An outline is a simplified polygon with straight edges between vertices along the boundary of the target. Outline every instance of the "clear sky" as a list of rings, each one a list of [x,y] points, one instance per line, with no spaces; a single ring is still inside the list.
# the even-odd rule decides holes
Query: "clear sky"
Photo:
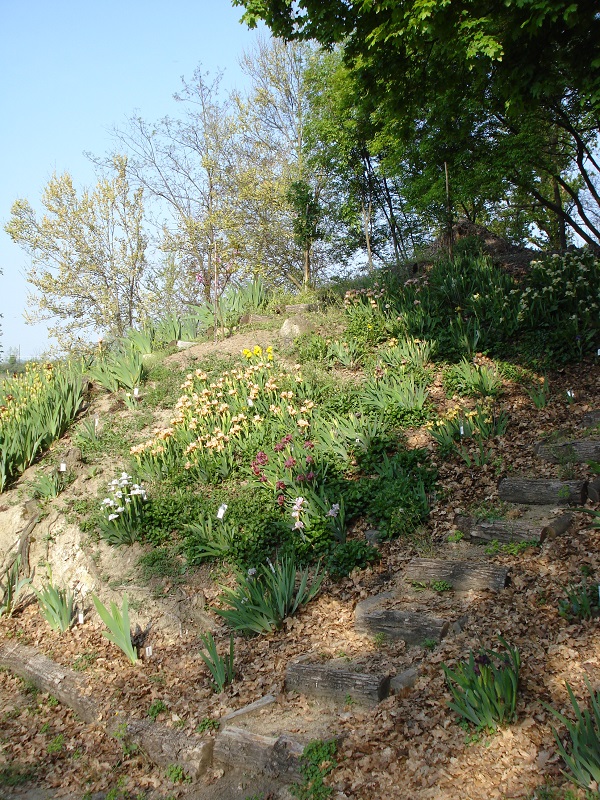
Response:
[[[70,172],[77,186],[94,185],[95,173],[84,152],[101,155],[111,149],[110,131],[134,112],[149,121],[174,113],[173,93],[181,88],[181,75],[189,79],[198,64],[213,74],[222,69],[225,73],[222,86],[226,89],[243,86],[243,76],[237,62],[243,51],[251,48],[257,34],[239,23],[242,8],[232,8],[228,0],[106,0],[99,4],[75,0],[0,0],[0,270],[1,343],[5,357],[10,348],[20,348],[22,359],[40,354],[48,345],[45,325],[26,325],[23,318],[28,288],[23,274],[29,263],[28,256],[3,232],[14,199],[25,198],[37,209],[43,188],[53,173]]]

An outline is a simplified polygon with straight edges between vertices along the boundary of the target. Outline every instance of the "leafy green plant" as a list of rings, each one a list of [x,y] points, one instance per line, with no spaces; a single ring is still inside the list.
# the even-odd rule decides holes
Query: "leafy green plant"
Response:
[[[432,590],[436,592],[441,593],[453,591],[453,586],[448,581],[442,580],[438,580],[436,581],[432,581],[430,585]]]
[[[381,556],[378,550],[367,542],[359,540],[352,540],[344,542],[338,542],[333,545],[327,557],[325,564],[325,568],[330,575],[337,577],[345,577],[351,573],[355,568],[363,568],[371,563],[378,562]]]
[[[219,599],[231,608],[214,608],[215,612],[224,618],[233,629],[246,633],[267,633],[276,628],[281,627],[285,618],[294,614],[299,607],[309,602],[317,593],[325,576],[317,569],[311,580],[308,567],[301,573],[296,589],[296,563],[294,557],[288,556],[274,564],[262,565],[245,573],[237,573],[237,587],[233,590],[226,587]]]
[[[335,741],[314,740],[305,747],[299,762],[299,769],[302,782],[290,788],[291,793],[299,800],[327,800],[333,793],[333,789],[324,783],[324,778],[332,772],[337,765],[336,759],[337,745]]]
[[[0,787],[13,787],[20,786],[35,779],[36,775],[36,767],[29,765],[25,766],[19,764],[13,763],[4,765],[0,769]]]
[[[122,603],[122,607],[120,610],[114,601],[110,603],[110,612],[95,595],[90,595],[98,613],[108,630],[103,632],[103,636],[120,648],[132,664],[135,664],[138,660],[137,652],[132,643],[129,616],[129,604],[127,594],[125,594]]]
[[[451,392],[469,396],[498,397],[502,390],[502,380],[500,375],[493,369],[484,364],[478,365],[464,358],[460,363],[450,367],[445,374],[444,379],[445,385]]]
[[[430,638],[426,638],[422,643],[423,648],[427,650],[432,651],[436,648],[438,643],[435,639]]]
[[[220,725],[219,720],[208,717],[204,717],[196,727],[196,732],[200,734],[212,730],[218,730]]]
[[[570,586],[565,589],[566,594],[566,598],[559,601],[558,608],[560,616],[571,619],[584,619],[588,620],[599,613],[600,609],[599,588],[597,583],[591,584],[585,582],[577,586]]]
[[[219,655],[212,633],[208,632],[205,634],[201,634],[201,639],[207,652],[201,652],[200,655],[210,672],[213,678],[211,685],[215,692],[221,693],[227,685],[232,683],[235,675],[234,660],[234,636],[230,634],[229,651],[225,657]]]
[[[38,601],[41,613],[52,629],[64,633],[70,628],[74,620],[75,612],[74,608],[75,598],[74,594],[69,590],[65,588],[58,588],[53,584],[51,566],[47,566],[48,581],[46,585],[42,586],[41,590],[33,589]]]
[[[147,714],[149,718],[155,721],[161,713],[167,711],[167,707],[165,703],[159,699],[155,699],[151,704],[149,708]]]
[[[366,410],[375,412],[397,424],[404,425],[422,423],[427,417],[426,405],[429,393],[425,384],[417,382],[413,375],[401,376],[386,375],[380,378],[375,378],[368,381],[363,386],[360,397],[360,403]]]
[[[12,564],[6,570],[0,581],[0,618],[4,615],[12,616],[17,607],[19,597],[23,592],[31,583],[30,577],[20,577],[22,559],[20,554],[18,554]]]
[[[503,638],[498,637],[506,652],[502,653],[482,648],[476,656],[471,650],[468,661],[459,663],[453,671],[445,663],[442,667],[453,698],[449,705],[461,717],[472,723],[477,727],[495,730],[497,726],[515,719],[520,666],[520,657],[518,649],[509,646]]]
[[[165,772],[165,774],[168,780],[175,784],[178,783],[190,783],[191,779],[186,773],[181,765],[169,764]]]
[[[45,500],[50,498],[57,497],[63,490],[68,482],[67,475],[56,471],[48,473],[38,473],[31,485],[31,489],[32,497],[36,499],[41,499]]]
[[[585,683],[591,697],[591,710],[587,708],[582,710],[570,686],[566,684],[572,709],[576,717],[575,721],[571,721],[550,706],[544,704],[565,727],[570,741],[565,745],[561,740],[557,731],[553,730],[558,749],[567,767],[567,775],[573,783],[585,789],[596,787],[600,784],[600,693],[594,693],[586,677]]]
[[[59,734],[51,740],[47,746],[47,750],[48,754],[55,754],[61,752],[64,746],[65,740],[64,734]]]
[[[464,535],[461,531],[457,530],[449,534],[447,538],[447,541],[451,543],[457,543],[464,539]]]
[[[96,359],[89,369],[91,378],[113,394],[121,388],[131,391],[140,385],[144,377],[146,370],[140,352],[131,346],[121,346],[115,350]]]
[[[63,434],[79,410],[83,401],[83,391],[81,371],[78,365],[70,363],[47,363],[43,365],[28,365],[24,374],[0,382],[0,492],[4,491],[8,483],[32,464],[37,455]]]
[[[185,526],[185,549],[188,562],[192,565],[196,565],[206,560],[219,559],[227,559],[234,549],[236,539],[239,533],[237,526],[223,519],[217,520],[214,526],[210,517],[206,517],[195,523],[191,523]]]
[[[535,382],[526,387],[527,394],[533,403],[536,409],[541,410],[547,406],[550,396],[549,382],[547,376],[544,376],[542,382]]]
[[[123,471],[120,478],[114,479],[109,485],[109,492],[112,496],[104,499],[101,504],[104,516],[100,524],[102,538],[113,546],[129,545],[137,541],[143,518],[144,507],[147,497],[145,488],[141,485],[133,482],[132,476]]]

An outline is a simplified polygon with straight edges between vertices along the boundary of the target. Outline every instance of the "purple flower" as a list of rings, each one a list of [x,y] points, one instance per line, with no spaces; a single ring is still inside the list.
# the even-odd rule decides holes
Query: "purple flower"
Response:
[[[262,466],[267,464],[269,460],[267,455],[264,451],[259,451],[256,456],[255,461],[258,464]]]
[[[292,469],[296,464],[297,463],[295,459],[293,457],[289,457],[284,463],[284,468],[288,469]]]
[[[284,481],[282,480],[278,480],[276,483],[276,487],[275,485],[276,490],[284,490],[286,487],[286,485]]]
[[[277,502],[280,507],[282,507],[285,503],[285,499],[284,495],[279,495],[277,498]]]
[[[306,442],[305,440],[303,447],[306,449],[310,449],[310,450],[314,449],[314,445],[315,446],[313,442],[307,440]]]
[[[310,481],[314,479],[315,477],[315,473],[312,471],[311,471],[306,474],[306,480]]]

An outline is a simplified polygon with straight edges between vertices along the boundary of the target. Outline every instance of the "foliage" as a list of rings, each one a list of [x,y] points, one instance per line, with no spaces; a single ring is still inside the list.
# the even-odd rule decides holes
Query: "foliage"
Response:
[[[328,573],[335,577],[347,577],[355,568],[363,568],[372,563],[379,561],[381,556],[378,550],[367,542],[356,540],[343,541],[345,542],[340,541],[333,545],[325,563],[325,568]]]
[[[17,200],[12,207],[10,220],[5,229],[14,241],[24,248],[32,257],[32,265],[27,272],[28,281],[37,293],[30,299],[36,310],[31,317],[36,320],[60,320],[60,326],[50,327],[50,332],[66,350],[71,350],[78,337],[96,336],[98,331],[111,336],[123,336],[142,308],[141,285],[147,265],[145,253],[147,241],[143,229],[143,189],[132,191],[129,183],[127,158],[117,155],[109,165],[112,176],[101,179],[93,191],[86,189],[78,193],[69,174],[53,175],[42,193],[43,216],[39,217],[27,200]]]
[[[214,719],[209,717],[204,717],[196,727],[196,733],[203,733],[212,730],[218,730],[220,723],[218,719]]]
[[[181,765],[174,764],[169,764],[166,769],[165,776],[173,783],[190,783],[191,779],[186,773]]]
[[[198,522],[187,525],[184,532],[185,540],[185,550],[188,563],[192,565],[197,565],[206,560],[221,559],[228,559],[234,551],[236,536],[238,532],[236,526],[220,519],[214,525],[209,517]]]
[[[229,648],[229,652],[224,656],[219,655],[212,633],[208,632],[205,634],[201,634],[201,640],[207,652],[201,652],[200,655],[210,672],[213,678],[211,685],[215,692],[221,693],[228,684],[232,683],[235,675],[234,660],[234,639],[233,634],[230,635]]]
[[[167,711],[167,706],[162,700],[158,699],[152,702],[148,710],[147,714],[154,722],[162,712]]]
[[[500,636],[500,641],[506,652],[502,653],[482,648],[476,657],[471,650],[468,662],[460,662],[453,671],[444,664],[443,670],[454,701],[449,702],[449,707],[477,727],[495,730],[497,726],[515,719],[520,666],[520,656],[517,648],[510,647]]]
[[[129,545],[138,539],[144,515],[144,505],[147,495],[143,486],[133,482],[132,476],[123,471],[120,477],[110,482],[108,490],[112,497],[105,498],[101,503],[105,516],[100,525],[102,538],[112,546]]]
[[[334,740],[328,741],[314,740],[305,747],[300,760],[299,768],[302,782],[290,788],[292,793],[298,800],[325,800],[333,794],[333,789],[324,783],[324,778],[334,770],[337,765],[336,759],[337,745]]]
[[[229,604],[230,608],[214,608],[215,612],[224,618],[234,630],[246,633],[268,633],[275,628],[280,628],[285,618],[294,614],[298,608],[313,599],[319,590],[324,577],[317,569],[311,580],[308,568],[300,573],[297,589],[296,585],[296,561],[290,555],[275,563],[261,564],[258,568],[249,570],[247,574],[238,572],[236,576],[237,584],[236,589],[225,588],[220,598],[221,602]]]
[[[428,425],[432,437],[437,443],[442,456],[447,456],[453,453],[469,458],[469,452],[462,446],[462,442],[472,440],[479,446],[479,450],[483,454],[483,443],[493,438],[504,435],[508,426],[509,418],[505,411],[497,413],[492,405],[478,405],[473,410],[467,411],[457,408],[453,408],[433,424]]]
[[[101,353],[94,361],[89,370],[92,379],[109,391],[113,393],[122,388],[132,391],[141,384],[146,372],[140,352],[135,347],[122,345],[105,353]]]
[[[444,382],[447,388],[453,393],[475,397],[479,396],[486,397],[498,397],[502,389],[502,380],[496,371],[485,364],[475,364],[463,358],[460,363],[450,367],[445,373]]]
[[[31,579],[27,577],[20,577],[22,558],[18,553],[12,564],[6,570],[0,582],[0,618],[4,615],[11,616],[16,609],[18,599],[26,587],[30,585]]]
[[[120,648],[132,664],[135,664],[138,660],[137,652],[132,643],[129,616],[129,605],[127,594],[125,594],[122,601],[122,606],[120,610],[115,602],[111,601],[110,608],[110,612],[95,595],[91,595],[95,607],[102,620],[108,629],[107,631],[103,631],[103,636]]]
[[[54,471],[49,473],[38,472],[34,480],[31,485],[31,492],[33,498],[46,500],[53,497],[57,497],[63,490],[68,482],[69,476],[59,472]]]
[[[567,689],[576,721],[571,721],[551,707],[547,706],[554,715],[567,729],[567,733],[570,740],[568,745],[564,745],[555,729],[554,734],[559,751],[567,767],[570,779],[577,785],[585,789],[596,787],[600,784],[600,693],[594,693],[586,677],[585,683],[591,697],[591,708],[581,709],[568,683]]]
[[[56,587],[52,581],[52,572],[49,564],[47,568],[48,580],[47,584],[42,586],[41,590],[33,589],[38,601],[41,613],[52,629],[63,633],[69,630],[74,621],[75,611],[74,605],[75,601],[74,595],[69,589]]]
[[[413,376],[395,376],[387,375],[380,378],[371,379],[364,384],[360,396],[360,404],[368,411],[375,412],[394,424],[401,425],[420,425],[427,417],[427,405],[428,391],[425,385],[416,382]]]
[[[577,586],[573,585],[565,588],[566,598],[559,600],[558,608],[560,616],[570,619],[583,619],[590,620],[599,613],[600,609],[599,589],[597,583],[588,583],[584,582]]]
[[[4,381],[0,384],[0,492],[4,490],[9,482],[31,465],[38,454],[63,434],[79,410],[83,401],[83,393],[81,371],[72,363],[39,365],[28,363],[24,374]]]
[[[535,382],[529,385],[526,390],[529,397],[533,403],[536,409],[541,410],[547,406],[550,395],[549,382],[547,376],[544,376],[542,380],[538,382]]]
[[[554,255],[532,262],[526,285],[520,297],[518,311],[518,320],[521,330],[535,332],[543,337],[549,350],[559,359],[580,358],[594,347],[600,330],[600,261],[595,254],[586,250],[566,253],[562,256]]]

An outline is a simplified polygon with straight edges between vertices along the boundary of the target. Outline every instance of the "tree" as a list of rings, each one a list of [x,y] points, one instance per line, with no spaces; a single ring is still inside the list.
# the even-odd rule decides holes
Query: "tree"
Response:
[[[361,2],[306,0],[232,0],[247,9],[243,19],[251,25],[263,18],[275,34],[291,40],[315,39],[327,47],[343,41],[345,60],[358,86],[356,101],[372,119],[376,132],[372,143],[387,169],[419,176],[441,197],[443,193],[443,164],[448,164],[456,195],[466,205],[482,209],[488,202],[501,203],[510,188],[526,192],[536,204],[557,217],[560,240],[560,225],[567,225],[589,244],[599,243],[600,172],[597,151],[600,126],[600,17],[595,0],[574,3],[555,0],[510,0],[492,5],[482,0],[454,2],[429,0]],[[593,53],[591,60],[581,58],[581,53]],[[425,170],[418,169],[426,157]]]
[[[132,118],[126,130],[114,131],[119,144],[128,154],[130,172],[134,179],[157,203],[161,232],[160,249],[175,258],[181,271],[180,285],[190,294],[184,299],[189,303],[211,299],[215,282],[215,265],[220,292],[239,269],[236,254],[240,244],[240,221],[234,209],[236,164],[235,157],[236,124],[229,103],[221,99],[219,93],[220,75],[212,80],[198,67],[189,83],[184,80],[181,92],[174,97],[181,102],[184,113],[180,118],[166,117],[156,123],[149,123],[138,117]]]
[[[143,193],[141,189],[133,192],[129,186],[127,158],[117,155],[112,162],[112,175],[100,179],[93,190],[84,189],[79,195],[68,173],[52,177],[43,191],[42,197],[43,215],[38,215],[27,200],[19,199],[12,206],[10,219],[4,229],[31,257],[32,262],[26,277],[34,291],[29,297],[30,310],[27,315],[31,321],[48,320],[59,322],[48,330],[65,350],[75,346],[77,337],[89,340],[96,335],[122,336],[128,328],[134,325],[141,312],[141,286],[147,266],[146,257],[147,240],[143,230]]]

